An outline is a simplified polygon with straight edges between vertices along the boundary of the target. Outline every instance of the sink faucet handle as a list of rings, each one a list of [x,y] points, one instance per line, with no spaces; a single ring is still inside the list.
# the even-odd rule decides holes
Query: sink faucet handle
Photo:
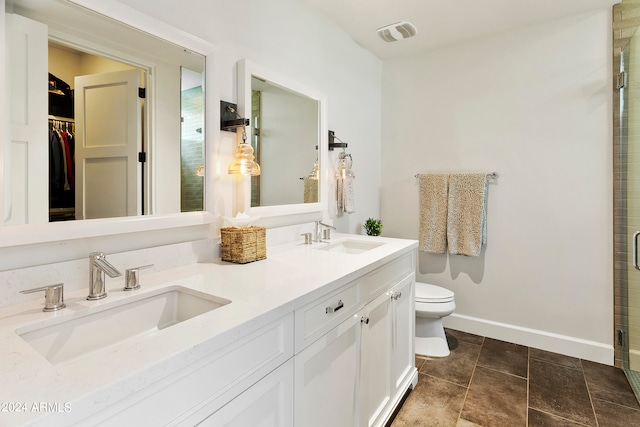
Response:
[[[60,283],[52,285],[45,286],[27,290],[20,291],[24,294],[36,293],[35,292],[45,291],[45,305],[43,309],[44,312],[56,311],[65,308],[66,304],[64,302],[64,283]]]
[[[153,267],[155,264],[146,265],[130,268],[131,269],[126,269],[125,274],[125,279],[126,277],[124,291],[128,291],[135,290],[140,288],[139,277],[139,270]]]
[[[303,235],[305,242],[304,240],[304,244],[308,244],[307,245],[312,243],[312,233],[308,232],[306,233],[301,234],[302,237]]]
[[[326,227],[330,229],[336,230],[337,232],[337,228],[331,225],[329,225],[319,221],[319,225]]]

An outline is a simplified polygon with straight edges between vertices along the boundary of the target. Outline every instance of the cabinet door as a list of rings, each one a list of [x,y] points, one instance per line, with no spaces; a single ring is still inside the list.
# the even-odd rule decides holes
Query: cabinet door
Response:
[[[396,394],[400,389],[403,394],[411,378],[414,374],[415,369],[414,342],[415,331],[414,276],[412,275],[403,280],[391,289],[391,328],[392,332],[391,345],[391,373],[393,390],[391,394]]]
[[[359,410],[359,386],[361,325],[360,321],[361,315],[357,314],[350,317],[317,340],[295,356],[295,425],[307,427],[346,426],[357,426]]]
[[[362,325],[362,379],[361,386],[363,391],[362,400],[361,425],[367,427],[381,424],[391,397],[391,378],[390,374],[391,352],[391,330],[390,311],[392,303],[390,292],[385,292],[364,307],[364,321]]]
[[[235,427],[293,427],[293,358],[289,360],[220,409],[197,425],[202,426],[220,427],[224,426]]]

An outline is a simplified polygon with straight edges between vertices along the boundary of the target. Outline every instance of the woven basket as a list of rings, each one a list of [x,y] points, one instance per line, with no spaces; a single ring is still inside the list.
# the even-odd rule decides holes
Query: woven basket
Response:
[[[221,260],[242,264],[264,259],[266,258],[266,228],[258,226],[251,226],[247,227],[231,227],[221,228]]]

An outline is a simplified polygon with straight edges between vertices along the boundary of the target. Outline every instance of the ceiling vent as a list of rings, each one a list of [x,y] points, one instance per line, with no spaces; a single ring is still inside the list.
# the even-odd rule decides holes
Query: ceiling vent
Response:
[[[392,42],[409,38],[417,34],[417,30],[415,26],[409,22],[404,21],[385,26],[378,29],[377,33],[380,37],[380,38],[386,42]]]

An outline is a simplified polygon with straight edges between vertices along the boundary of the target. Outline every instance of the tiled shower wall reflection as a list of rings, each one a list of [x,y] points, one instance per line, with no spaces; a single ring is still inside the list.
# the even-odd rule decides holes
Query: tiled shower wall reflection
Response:
[[[203,128],[204,118],[204,95],[202,86],[198,86],[182,91],[181,95],[182,111],[181,156],[181,212],[202,211],[204,207],[204,176],[196,176],[196,170],[199,165],[204,163],[204,132]]]

